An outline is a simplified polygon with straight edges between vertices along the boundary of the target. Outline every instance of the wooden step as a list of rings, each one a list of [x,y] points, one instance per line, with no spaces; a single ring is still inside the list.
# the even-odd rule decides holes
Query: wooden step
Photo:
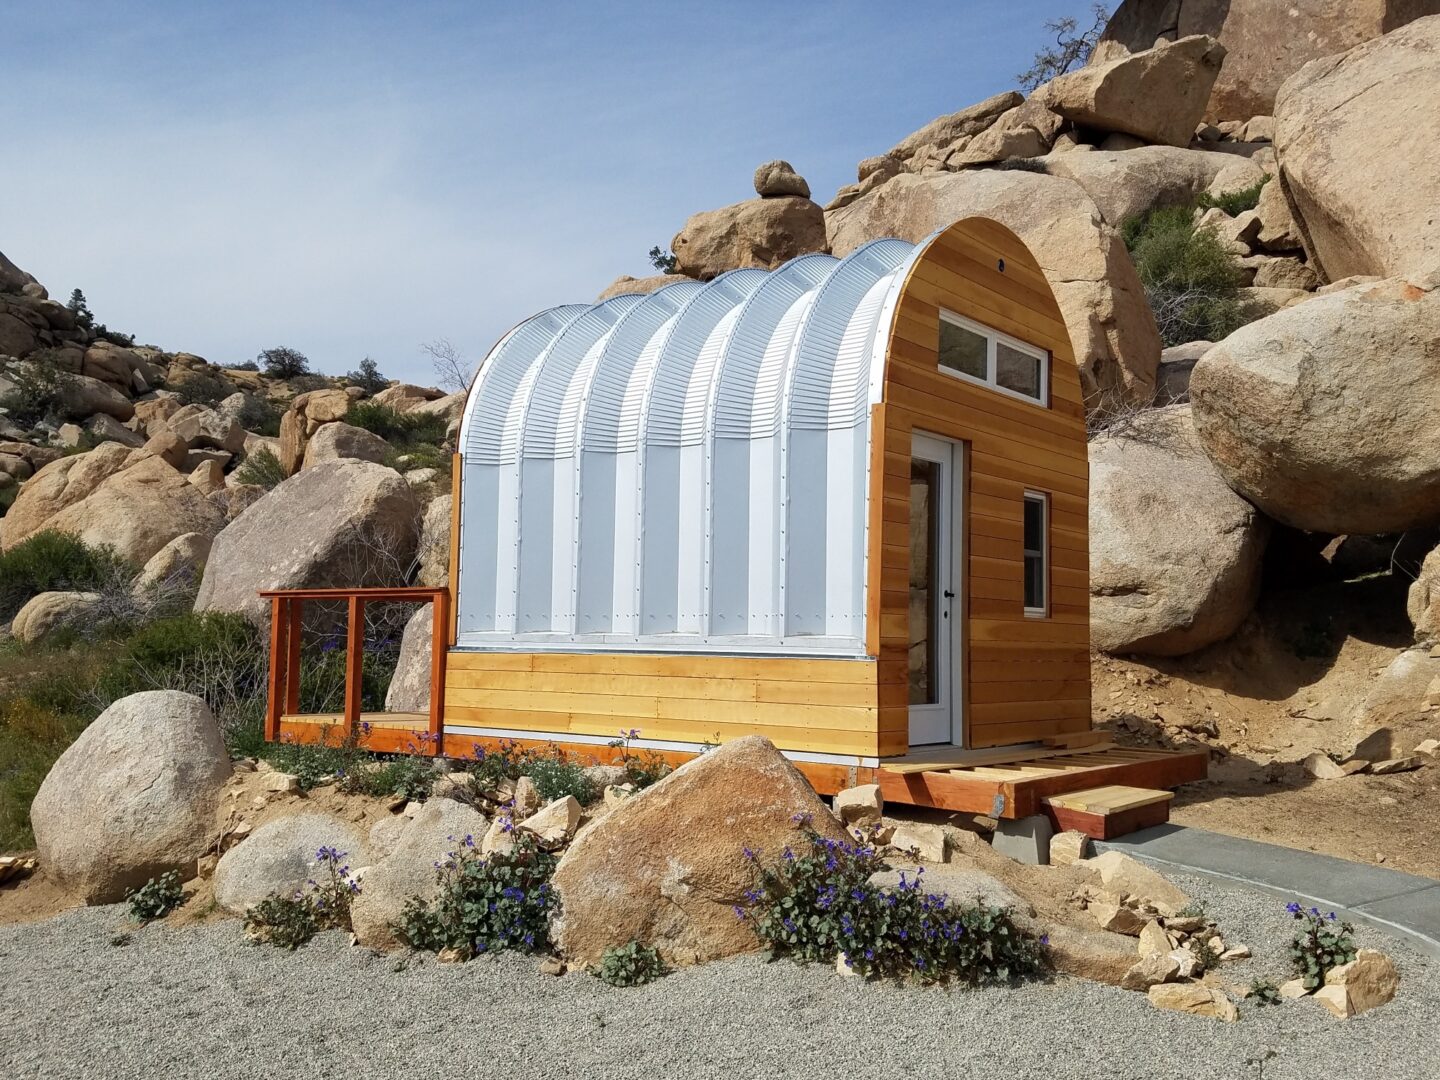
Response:
[[[1079,830],[1095,839],[1106,840],[1168,821],[1170,804],[1175,795],[1169,791],[1118,785],[1107,785],[1043,798],[1042,804],[1058,831]]]

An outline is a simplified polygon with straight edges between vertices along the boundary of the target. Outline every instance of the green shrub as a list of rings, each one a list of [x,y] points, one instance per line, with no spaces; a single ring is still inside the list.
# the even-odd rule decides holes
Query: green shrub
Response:
[[[1039,158],[1008,158],[997,163],[992,167],[999,171],[1022,171],[1048,175],[1048,168],[1044,160]]]
[[[668,970],[656,949],[637,941],[632,941],[623,946],[606,948],[599,967],[591,969],[594,975],[611,986],[624,987],[647,984],[667,974]]]
[[[247,393],[235,416],[236,421],[247,431],[258,435],[274,437],[279,435],[282,412],[268,400]]]
[[[608,743],[611,748],[620,750],[620,763],[626,768],[629,781],[638,790],[652,785],[670,773],[673,769],[659,754],[652,750],[637,755],[632,750],[632,743],[641,735],[637,728],[621,732],[619,738]]]
[[[72,534],[46,530],[32,535],[0,555],[0,619],[8,621],[36,594],[53,591],[91,591],[112,583],[127,583],[137,572],[108,547],[90,547]]]
[[[412,412],[402,413],[391,407],[372,401],[360,401],[351,406],[345,418],[346,422],[372,432],[396,446],[419,443],[437,445],[444,441],[447,425],[445,418],[432,413]]]
[[[24,428],[31,428],[43,422],[58,423],[66,418],[65,398],[67,387],[72,383],[72,376],[53,361],[50,349],[31,355],[29,362],[13,366],[6,374],[15,386],[0,399],[0,404],[11,421]]]
[[[736,916],[750,921],[771,957],[786,956],[801,962],[833,963],[840,954],[857,974],[885,978],[912,978],[927,982],[953,979],[975,985],[1006,983],[1039,973],[1044,968],[1043,945],[1015,924],[1008,909],[980,902],[955,904],[942,894],[927,894],[921,887],[923,868],[912,879],[902,872],[898,888],[872,886],[870,877],[887,866],[874,849],[831,840],[809,833],[809,850],[798,854],[788,849],[772,869],[759,864],[757,854],[746,849],[745,855],[756,864],[758,884],[745,895],[750,907],[737,907]],[[803,815],[797,815],[797,823],[809,824]]]
[[[531,778],[541,799],[548,803],[572,794],[582,806],[592,804],[600,795],[596,784],[585,775],[585,765],[568,757],[563,750],[553,744],[541,749],[523,749],[511,742],[502,742],[497,749],[489,751],[476,747],[473,760],[466,766],[478,794],[493,792],[503,780],[518,780],[522,774]]]
[[[372,395],[388,388],[389,380],[379,371],[377,362],[372,358],[367,356],[361,362],[357,370],[352,370],[346,374],[345,379],[348,383],[362,388]]]
[[[302,891],[289,898],[273,893],[246,913],[245,928],[253,939],[293,951],[310,940],[316,933],[326,929],[348,929],[350,925],[350,908],[354,896],[360,894],[360,885],[344,862],[347,853],[337,851],[334,847],[321,847],[316,854],[318,880],[310,880]]]
[[[151,878],[141,887],[127,892],[126,897],[131,919],[142,924],[164,917],[181,905],[184,896],[178,872],[173,870],[163,874],[158,878]]]
[[[269,491],[286,479],[284,468],[277,456],[267,447],[261,446],[246,454],[242,462],[235,470],[233,475],[239,483],[260,485]]]
[[[1353,937],[1353,926],[1347,921],[1339,921],[1334,911],[1322,916],[1317,908],[1304,909],[1297,901],[1286,905],[1293,918],[1303,924],[1301,932],[1293,938],[1289,950],[1294,974],[1303,981],[1305,988],[1312,991],[1324,985],[1326,974],[1333,968],[1353,961],[1356,956],[1356,943]]]
[[[654,268],[664,274],[673,275],[678,273],[678,257],[673,253],[655,244],[648,253],[648,258]]]
[[[1154,315],[1164,345],[1171,346],[1195,340],[1221,340],[1253,318],[1241,300],[1242,272],[1211,229],[1195,229],[1192,207],[1167,207],[1124,223],[1123,234]]]
[[[1272,178],[1267,174],[1250,187],[1222,193],[1214,196],[1202,192],[1195,200],[1195,205],[1201,209],[1219,208],[1231,217],[1253,210],[1257,207],[1263,187]]]
[[[532,836],[512,830],[513,851],[481,855],[473,835],[462,838],[454,852],[448,853],[437,870],[438,894],[431,903],[414,896],[405,906],[394,927],[398,935],[414,948],[436,952],[451,948],[466,958],[503,949],[531,953],[545,949],[549,942],[549,920],[559,907],[559,898],[549,882],[558,859],[540,848]]]
[[[213,406],[231,395],[234,391],[232,386],[217,376],[204,371],[190,371],[173,388],[179,399],[185,405],[195,404]]]

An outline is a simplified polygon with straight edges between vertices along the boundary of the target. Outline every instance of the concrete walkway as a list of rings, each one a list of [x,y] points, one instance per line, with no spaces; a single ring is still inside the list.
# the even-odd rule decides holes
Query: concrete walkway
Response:
[[[1094,843],[1098,850],[1119,850],[1160,867],[1237,882],[1329,911],[1333,910],[1352,919],[1403,936],[1427,952],[1440,957],[1440,881],[1314,853],[1166,823],[1113,840]]]

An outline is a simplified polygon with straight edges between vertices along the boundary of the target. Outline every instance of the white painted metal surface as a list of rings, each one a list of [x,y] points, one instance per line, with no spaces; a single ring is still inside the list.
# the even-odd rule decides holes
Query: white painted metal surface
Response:
[[[458,646],[524,650],[625,649],[863,656],[870,407],[879,400],[889,325],[900,286],[919,248],[894,239],[863,246],[844,259],[807,254],[770,273],[740,269],[704,284],[680,280],[651,294],[547,311],[513,329],[482,363],[461,427],[462,469],[458,598]]]

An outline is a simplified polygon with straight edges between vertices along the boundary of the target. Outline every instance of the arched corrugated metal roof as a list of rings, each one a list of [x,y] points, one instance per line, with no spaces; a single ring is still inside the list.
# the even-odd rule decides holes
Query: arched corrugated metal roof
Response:
[[[894,239],[865,244],[844,259],[806,254],[771,272],[739,269],[705,283],[681,280],[652,293],[545,311],[512,330],[482,363],[462,421],[458,645],[493,648],[649,648],[863,654],[870,406],[879,400],[889,317],[916,247]]]

